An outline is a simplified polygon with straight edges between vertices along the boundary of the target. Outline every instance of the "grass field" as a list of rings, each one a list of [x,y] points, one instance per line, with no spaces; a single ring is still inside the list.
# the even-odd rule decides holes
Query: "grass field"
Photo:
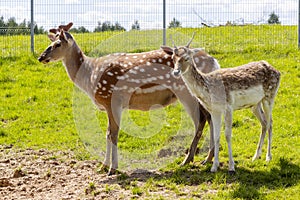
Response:
[[[212,55],[217,58],[222,68],[232,67],[256,60],[266,60],[282,73],[281,84],[275,103],[273,114],[273,160],[269,163],[265,163],[266,141],[264,146],[262,159],[251,162],[259,138],[260,128],[258,121],[249,110],[238,111],[234,114],[233,123],[233,153],[236,164],[237,175],[230,176],[226,173],[228,165],[227,145],[223,134],[221,140],[220,162],[224,163],[220,171],[214,174],[209,173],[210,165],[202,166],[198,163],[206,156],[204,152],[197,155],[195,163],[184,167],[177,165],[182,161],[185,149],[191,141],[193,136],[193,125],[179,103],[170,106],[162,110],[148,112],[129,111],[123,116],[122,129],[120,133],[119,146],[121,157],[121,169],[128,169],[138,167],[148,169],[158,167],[165,172],[170,172],[168,176],[148,179],[143,187],[134,189],[136,193],[146,196],[149,189],[154,190],[161,187],[174,191],[180,197],[182,193],[191,192],[191,198],[200,198],[227,199],[235,198],[244,199],[300,199],[300,122],[300,55],[297,46],[297,31],[295,26],[235,26],[229,27],[204,28],[200,29],[183,29],[169,30],[168,35],[172,34],[177,45],[183,45],[188,41],[193,32],[197,32],[192,47],[203,47]],[[74,87],[61,63],[53,63],[46,66],[41,64],[37,60],[37,55],[33,55],[23,48],[24,42],[29,40],[28,36],[12,37],[3,37],[0,46],[2,53],[0,64],[0,144],[8,145],[13,144],[15,148],[25,148],[73,151],[79,160],[90,159],[99,156],[102,160],[105,141],[105,133],[107,122],[105,113],[98,112],[86,97]],[[113,52],[137,52],[160,48],[161,40],[161,31],[142,31],[138,32],[92,33],[81,35],[74,35],[79,45],[87,55],[101,55]],[[46,35],[38,35],[35,39],[35,51],[39,54],[48,46],[49,42]],[[171,148],[178,153],[166,160],[157,158],[162,149],[168,150]],[[200,142],[200,147],[206,144],[205,139]],[[207,137],[207,127],[204,136]]]

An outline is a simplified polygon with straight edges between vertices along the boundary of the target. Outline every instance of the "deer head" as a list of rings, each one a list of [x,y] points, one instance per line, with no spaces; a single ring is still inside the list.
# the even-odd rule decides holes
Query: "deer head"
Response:
[[[174,47],[173,48],[165,46],[160,47],[167,53],[172,55],[173,63],[174,61],[174,66],[173,75],[177,78],[181,77],[180,76],[180,73],[185,73],[188,67],[194,64],[195,64],[194,58],[197,54],[199,52],[204,50],[201,48],[191,49],[190,46],[194,38],[195,34],[195,32],[194,32],[191,39],[189,41],[185,46],[179,47],[176,46],[173,40],[172,41]],[[185,64],[185,62],[189,62],[189,64]]]
[[[41,62],[45,64],[51,61],[57,61],[61,60],[65,57],[68,52],[67,50],[72,46],[74,42],[73,38],[70,33],[67,32],[71,27],[73,24],[72,22],[67,25],[60,25],[58,29],[50,29],[49,32],[48,36],[52,43],[51,43],[38,59]]]

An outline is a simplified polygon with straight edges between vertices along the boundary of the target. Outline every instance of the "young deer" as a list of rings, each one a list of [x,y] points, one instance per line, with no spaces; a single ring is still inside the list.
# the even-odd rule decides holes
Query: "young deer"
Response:
[[[199,100],[202,105],[211,115],[213,125],[214,155],[214,161],[210,172],[216,172],[219,166],[219,146],[221,123],[221,118],[224,114],[226,140],[228,144],[229,162],[229,173],[234,173],[235,171],[231,145],[232,121],[233,110],[243,109],[251,107],[254,114],[260,121],[262,128],[260,139],[253,160],[260,158],[262,151],[262,147],[267,129],[269,134],[268,141],[268,145],[266,159],[267,161],[271,160],[272,118],[272,110],[274,103],[274,99],[278,91],[280,80],[280,72],[275,69],[265,61],[254,62],[235,68],[220,69],[207,74],[202,73],[195,66],[196,61],[194,57],[198,53],[198,49],[190,49],[186,47],[175,47],[173,57],[175,67],[173,73],[176,77],[182,77],[190,92]]]
[[[160,105],[164,107],[179,99],[194,122],[195,128],[195,136],[183,164],[186,164],[193,160],[195,151],[206,121],[210,124],[211,134],[212,136],[212,125],[209,114],[188,91],[181,79],[176,79],[169,73],[174,66],[171,58],[172,50],[166,48],[167,54],[162,50],[157,50],[148,52],[131,54],[123,53],[118,53],[96,58],[92,58],[87,56],[82,52],[72,36],[68,31],[72,27],[72,22],[67,25],[62,25],[57,29],[50,29],[48,36],[52,42],[48,48],[42,53],[38,60],[44,64],[53,61],[62,61],[71,80],[88,95],[99,109],[107,111],[108,121],[108,126],[106,140],[106,156],[102,168],[105,169],[110,166],[109,170],[109,174],[114,174],[118,166],[118,158],[117,145],[119,128],[122,110],[127,108],[145,111],[156,108]],[[208,62],[209,66],[203,66],[208,72],[220,67],[215,59],[213,62]],[[209,55],[204,56],[200,55],[205,59],[212,61]],[[213,152],[209,152],[208,159],[212,157]]]

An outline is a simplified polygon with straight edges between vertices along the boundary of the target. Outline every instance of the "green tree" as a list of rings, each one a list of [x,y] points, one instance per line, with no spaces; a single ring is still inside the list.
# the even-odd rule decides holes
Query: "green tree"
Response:
[[[79,26],[81,27],[75,28],[70,29],[70,32],[77,33],[87,33],[90,31],[83,26]]]
[[[268,24],[281,24],[281,22],[279,20],[279,16],[274,13],[276,12],[273,12],[269,15]]]
[[[119,22],[115,22],[114,29],[114,30],[121,31],[125,31],[127,30],[123,27],[121,25]]]
[[[34,34],[44,34],[46,32],[42,26],[40,27],[38,27],[37,23],[34,27]]]
[[[12,18],[9,18],[7,23],[7,27],[12,28],[18,27],[18,25],[16,21],[15,17],[10,17]]]
[[[135,20],[131,27],[132,30],[140,30],[140,25],[138,21],[139,20]]]
[[[175,16],[173,19],[169,24],[168,28],[177,28],[182,27],[181,24],[181,22],[176,19],[175,20]]]
[[[94,32],[98,32],[111,31],[118,31],[123,30],[121,31],[125,30],[124,31],[126,30],[124,27],[123,28],[119,22],[115,22],[115,24],[113,24],[109,21],[106,21],[102,23],[99,20],[98,25],[94,30]]]

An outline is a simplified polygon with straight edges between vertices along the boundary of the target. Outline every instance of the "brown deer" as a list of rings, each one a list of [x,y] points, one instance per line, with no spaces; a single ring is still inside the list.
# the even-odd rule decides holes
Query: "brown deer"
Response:
[[[182,164],[186,164],[193,161],[195,151],[205,125],[207,120],[210,125],[210,133],[213,129],[209,114],[188,91],[181,79],[175,79],[170,72],[174,66],[171,56],[173,52],[173,48],[163,47],[164,50],[157,50],[141,53],[117,53],[97,58],[92,58],[85,55],[76,43],[73,37],[68,31],[73,24],[69,23],[68,25],[62,25],[57,29],[50,29],[48,36],[52,42],[48,48],[42,53],[38,60],[44,64],[53,61],[62,61],[71,80],[81,89],[87,94],[98,108],[107,112],[108,120],[108,126],[106,140],[106,154],[102,168],[106,170],[109,166],[109,174],[114,174],[118,166],[118,158],[117,145],[119,128],[122,110],[126,108],[147,111],[154,108],[154,105],[160,105],[164,107],[174,102],[179,99],[194,122],[196,132],[188,153]],[[219,68],[217,61],[203,51],[199,55],[197,59],[202,60],[207,63],[207,66],[202,65],[198,68],[203,68],[209,72]],[[206,160],[211,160],[213,152],[209,152]]]
[[[235,171],[231,145],[232,121],[233,110],[251,108],[255,116],[259,119],[262,128],[260,138],[255,155],[253,157],[254,160],[260,157],[262,152],[262,147],[267,130],[268,132],[268,145],[266,158],[267,162],[271,160],[272,123],[272,110],[274,105],[274,101],[280,84],[280,72],[265,61],[253,62],[247,64],[239,67],[219,69],[207,74],[202,73],[196,66],[195,55],[198,54],[197,50],[186,47],[174,48],[173,60],[175,65],[173,72],[174,76],[181,77],[193,95],[197,98],[203,106],[211,115],[213,125],[214,133],[213,139],[214,143],[214,161],[210,172],[216,172],[219,166],[219,147],[221,123],[221,119],[224,114],[226,140],[228,145],[229,163],[229,173],[234,173]]]

